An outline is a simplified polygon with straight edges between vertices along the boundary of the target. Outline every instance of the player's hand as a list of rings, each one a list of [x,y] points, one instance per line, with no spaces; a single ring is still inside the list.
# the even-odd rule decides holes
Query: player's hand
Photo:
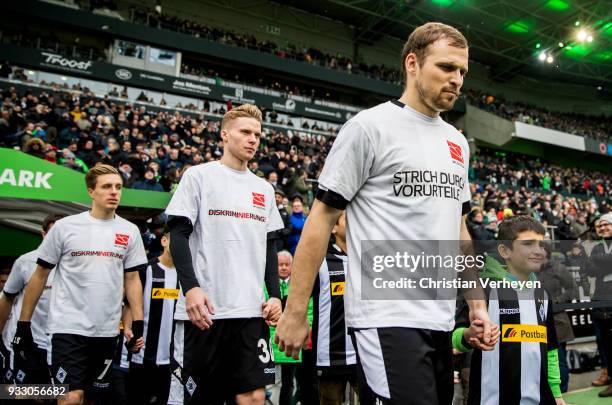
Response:
[[[499,326],[491,322],[486,306],[487,305],[480,305],[474,308],[470,308],[469,314],[470,324],[471,324],[476,320],[481,320],[483,329],[482,338],[479,338],[480,343],[490,347],[495,346],[499,338],[500,334],[499,330]]]
[[[144,330],[144,320],[133,320],[131,326],[131,328],[124,331],[124,333],[127,337],[126,346],[131,353],[138,353],[144,345],[144,336],[143,338]]]
[[[212,326],[213,322],[211,317],[214,313],[214,307],[212,301],[203,291],[200,287],[193,287],[185,295],[185,304],[187,313],[191,322],[197,327],[202,330],[207,330]]]
[[[137,353],[141,350],[144,345],[144,339],[145,338],[141,337],[137,339],[133,339],[134,335],[131,329],[127,328],[124,328],[125,345],[128,350],[133,353]]]
[[[263,317],[269,326],[276,326],[278,321],[280,318],[282,311],[282,306],[281,302],[278,298],[272,297],[266,302],[262,304],[262,309]]]
[[[287,311],[282,313],[282,314],[276,328],[275,341],[278,345],[279,350],[288,356],[298,360],[299,358],[300,351],[307,343],[309,336],[309,324],[305,314],[301,315],[297,315]]]
[[[30,355],[34,352],[35,345],[32,334],[31,327],[31,322],[27,321],[18,321],[15,334],[12,343],[14,354],[20,356],[23,360],[27,360]]]
[[[470,327],[464,330],[463,335],[465,339],[473,348],[480,349],[486,351],[493,350],[495,344],[490,344],[484,343],[484,321],[480,319],[475,319],[470,325]]]
[[[566,404],[563,398],[561,397],[557,397],[559,398],[555,398],[556,404],[557,405],[566,405]]]

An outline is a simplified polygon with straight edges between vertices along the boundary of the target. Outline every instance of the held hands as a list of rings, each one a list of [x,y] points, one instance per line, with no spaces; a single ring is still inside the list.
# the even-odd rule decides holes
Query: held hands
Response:
[[[185,295],[185,301],[186,311],[191,322],[197,327],[202,330],[207,330],[212,326],[213,322],[211,316],[215,314],[214,306],[211,299],[203,291],[200,287],[193,287]]]
[[[278,321],[280,318],[282,311],[281,301],[277,298],[271,297],[268,301],[262,304],[263,317],[266,322],[269,326],[276,326]]]
[[[470,320],[470,328],[466,329],[469,336],[464,335],[472,347],[487,351],[492,350],[497,342],[500,335],[499,326],[492,323],[490,320],[486,307],[470,310],[469,314]]]
[[[144,339],[143,335],[144,331],[144,320],[136,320],[132,322],[131,329],[127,328],[124,329],[124,334],[126,338],[126,347],[130,352],[134,353],[138,353],[144,345]]]
[[[298,360],[300,351],[307,343],[309,338],[309,329],[310,329],[306,314],[296,314],[286,311],[282,313],[276,329],[275,341],[278,345],[279,350],[284,353],[289,357]]]

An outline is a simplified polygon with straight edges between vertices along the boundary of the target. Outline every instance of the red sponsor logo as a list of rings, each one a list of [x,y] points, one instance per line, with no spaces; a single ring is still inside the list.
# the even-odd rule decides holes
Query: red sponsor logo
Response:
[[[252,192],[253,201],[253,205],[259,207],[265,207],[265,198],[264,194],[263,194]]]
[[[456,161],[462,164],[464,163],[464,159],[463,159],[461,146],[458,145],[452,142],[447,140],[447,142],[449,149],[451,158]]]
[[[116,234],[115,237],[115,245],[126,246],[128,245],[129,239],[129,235],[123,234]]]

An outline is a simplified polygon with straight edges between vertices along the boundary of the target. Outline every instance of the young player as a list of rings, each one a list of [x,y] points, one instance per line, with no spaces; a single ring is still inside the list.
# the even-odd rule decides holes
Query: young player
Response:
[[[19,353],[15,354],[12,349],[12,340],[15,333],[22,305],[25,288],[37,266],[38,248],[21,256],[15,262],[0,297],[0,329],[2,333],[2,342],[9,356],[6,362],[6,367],[3,374],[7,382],[14,380],[20,384],[49,384],[51,380],[47,359],[48,341],[46,333],[50,298],[54,271],[50,273],[43,293],[32,316],[32,334],[36,348],[29,357],[23,356]],[[56,221],[65,216],[61,214],[50,214],[43,220],[41,233],[43,240]]]
[[[175,318],[184,322],[181,374],[185,389],[185,403],[210,402],[235,397],[237,403],[263,404],[265,399],[264,386],[274,382],[275,369],[270,348],[268,323],[276,324],[281,311],[275,242],[269,240],[268,235],[284,226],[275,202],[274,190],[271,185],[248,170],[247,164],[253,157],[259,146],[261,134],[261,112],[256,106],[246,104],[226,112],[221,124],[221,136],[224,144],[222,160],[192,167],[186,171],[166,210],[170,217],[171,241],[170,248],[185,299],[179,301]],[[264,278],[270,298],[264,302]]]
[[[348,264],[346,238],[346,218],[343,212],[332,230],[332,237],[327,253],[316,280],[313,291],[314,314],[312,332],[313,345],[316,352],[316,361],[319,384],[320,404],[325,405],[338,405],[342,404],[347,383],[356,388],[357,376],[357,363],[355,350],[348,333],[344,315],[344,292],[346,280],[346,269]]]
[[[493,405],[526,404],[560,405],[565,404],[561,395],[556,336],[552,306],[552,301],[546,291],[534,284],[531,288],[515,288],[504,286],[486,287],[485,291],[488,297],[488,311],[491,320],[499,324],[501,329],[501,339],[492,351],[474,350],[471,361],[468,404],[489,404]],[[506,263],[506,268],[490,256],[480,277],[490,281],[537,281],[536,275],[546,260],[546,252],[543,244],[545,229],[539,222],[529,216],[517,216],[505,220],[499,225],[498,242],[498,253]],[[453,348],[463,352],[469,351],[472,342],[477,341],[483,330],[481,320],[470,322],[467,316],[467,305],[459,309],[457,326],[453,334]]]
[[[137,270],[148,262],[138,227],[115,214],[121,198],[122,180],[117,170],[109,165],[98,165],[90,170],[85,178],[88,193],[92,201],[91,210],[64,218],[56,222],[38,250],[38,265],[26,288],[20,317],[13,342],[14,351],[31,353],[33,349],[31,321],[34,310],[43,291],[50,271],[55,268],[48,322],[48,332],[51,336],[51,350],[52,376],[57,384],[68,384],[70,391],[67,396],[59,400],[59,404],[82,404],[86,395],[90,397],[106,394],[110,387],[109,372],[118,335],[124,291],[131,308],[134,321],[132,327],[135,342],[141,339],[143,326],[142,287]]]
[[[155,404],[166,405],[168,398],[170,386],[170,352],[175,304],[179,296],[177,275],[169,249],[169,229],[165,228],[162,233],[161,242],[163,249],[162,255],[150,261],[148,266],[139,272],[143,289],[144,313],[144,333],[145,345],[138,353],[131,355],[127,385],[129,403]],[[128,328],[132,325],[128,319],[125,324]]]

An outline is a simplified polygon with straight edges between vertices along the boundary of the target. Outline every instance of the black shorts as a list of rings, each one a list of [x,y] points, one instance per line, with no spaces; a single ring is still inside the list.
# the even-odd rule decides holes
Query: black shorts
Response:
[[[358,359],[360,377],[358,382],[367,384],[366,394],[362,388],[359,393],[364,397],[372,395],[384,404],[439,405],[452,404],[454,390],[451,336],[449,332],[397,327],[352,330],[351,335]]]
[[[212,328],[203,332],[190,322],[185,322],[185,334],[182,376],[185,392],[185,403],[205,403],[216,402],[231,398],[237,394],[249,392],[275,382],[275,368],[273,360],[273,352],[270,342],[269,327],[262,318],[245,318],[243,319],[224,319],[214,320]]]
[[[51,384],[52,382],[50,371],[47,361],[47,350],[36,347],[37,348],[32,349],[25,359],[18,354],[14,355],[13,374],[14,381],[19,384]]]
[[[110,370],[118,337],[90,337],[73,334],[60,334],[52,334],[52,364],[51,368],[52,376],[56,384],[69,384],[69,391],[84,390],[89,396],[109,392],[111,376]]]

